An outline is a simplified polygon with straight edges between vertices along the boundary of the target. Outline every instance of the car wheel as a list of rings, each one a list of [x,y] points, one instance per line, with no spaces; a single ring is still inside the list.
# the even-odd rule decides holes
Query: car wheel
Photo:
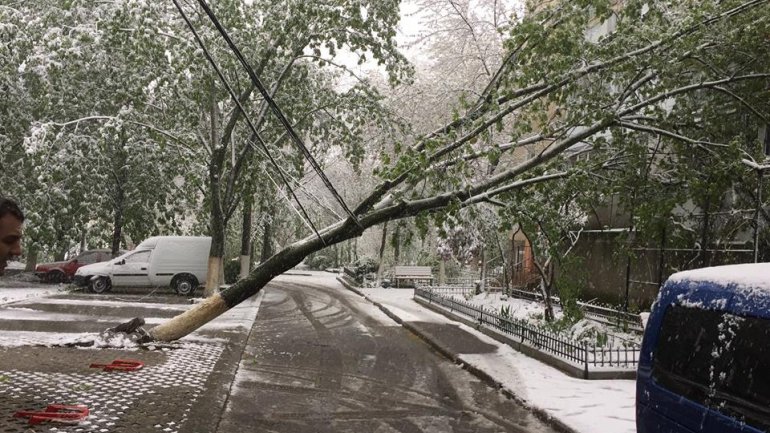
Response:
[[[111,289],[111,283],[108,277],[102,276],[97,276],[99,277],[94,277],[90,280],[89,285],[89,289],[94,293],[103,293]]]
[[[46,278],[47,282],[55,284],[58,284],[64,282],[64,274],[60,271],[51,271],[47,273]]]
[[[182,275],[176,276],[172,282],[172,287],[175,292],[180,295],[184,296],[191,295],[198,286],[198,282],[196,278],[191,275],[184,274]]]

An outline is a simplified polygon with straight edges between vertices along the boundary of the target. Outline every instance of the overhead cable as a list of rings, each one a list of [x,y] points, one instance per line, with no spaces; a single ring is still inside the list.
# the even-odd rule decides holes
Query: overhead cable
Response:
[[[361,228],[361,225],[357,218],[349,208],[323,171],[306,146],[296,133],[293,128],[268,92],[248,62],[247,62],[238,48],[231,39],[205,0],[198,0],[198,2],[204,10],[248,74],[253,84],[259,91],[275,115],[282,124],[288,133],[296,147],[300,150],[326,186],[351,219]]]
[[[232,88],[205,46],[205,45],[181,6],[177,0],[172,0],[201,48],[205,56],[213,68],[243,116],[257,141],[263,149],[270,161],[276,168],[279,175],[301,210],[308,223],[321,242],[325,243],[309,216],[283,174],[280,167],[270,153],[266,144],[260,135],[257,129]],[[212,145],[217,145],[213,142]]]

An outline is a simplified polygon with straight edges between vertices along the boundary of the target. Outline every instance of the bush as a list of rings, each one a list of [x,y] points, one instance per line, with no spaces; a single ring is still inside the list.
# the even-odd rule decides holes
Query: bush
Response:
[[[333,266],[334,264],[334,259],[330,256],[322,254],[315,254],[306,258],[304,262],[310,269],[317,270],[324,270]]]
[[[240,260],[235,259],[225,261],[224,268],[224,276],[225,284],[234,284],[238,279],[240,271]]]
[[[573,325],[583,319],[584,315],[582,309],[579,307],[578,302],[582,287],[585,286],[585,269],[582,265],[582,259],[571,257],[563,263],[563,268],[557,277],[556,286],[562,309],[565,318]]]
[[[352,265],[355,271],[357,279],[361,280],[366,274],[375,273],[379,266],[377,261],[373,258],[364,256],[355,261]]]

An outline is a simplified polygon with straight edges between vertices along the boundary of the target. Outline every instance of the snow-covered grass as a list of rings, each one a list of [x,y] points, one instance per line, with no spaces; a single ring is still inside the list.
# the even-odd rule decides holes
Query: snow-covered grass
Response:
[[[51,286],[43,288],[32,287],[26,288],[0,288],[0,305],[7,304],[23,300],[51,296],[63,293],[58,286]]]
[[[534,301],[510,297],[500,293],[485,292],[477,295],[462,294],[458,293],[445,295],[455,300],[462,301],[490,310],[503,315],[507,314],[510,318],[525,321],[532,327],[558,334],[568,339],[580,342],[585,342],[603,347],[623,347],[633,344],[641,344],[641,334],[627,331],[607,324],[584,318],[576,321],[567,319],[559,306],[553,306],[555,319],[551,324],[544,320],[544,304]]]

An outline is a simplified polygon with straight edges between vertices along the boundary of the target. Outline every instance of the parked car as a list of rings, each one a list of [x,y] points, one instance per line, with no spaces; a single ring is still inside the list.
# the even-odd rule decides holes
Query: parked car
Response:
[[[149,238],[138,245],[136,249],[107,262],[84,266],[76,271],[75,284],[87,287],[94,293],[102,293],[108,291],[113,287],[158,287],[169,286],[179,295],[190,295],[206,279],[211,237],[159,236]]]
[[[678,273],[671,276],[665,284],[653,308],[645,330],[638,369],[636,397],[637,433],[677,433],[684,432],[729,433],[758,433],[770,431],[770,263],[714,267]]]
[[[35,269],[35,273],[43,282],[58,283],[73,281],[76,270],[83,266],[95,263],[111,260],[113,256],[110,249],[93,249],[82,252],[77,256],[69,260],[38,264]],[[118,255],[122,255],[125,251],[119,251]]]

